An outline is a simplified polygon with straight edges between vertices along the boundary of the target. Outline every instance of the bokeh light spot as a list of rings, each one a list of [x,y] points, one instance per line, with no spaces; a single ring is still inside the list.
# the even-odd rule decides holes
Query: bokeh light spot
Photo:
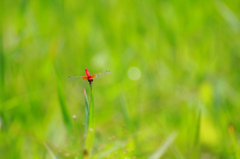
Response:
[[[97,68],[104,68],[108,62],[107,62],[109,57],[108,56],[106,53],[100,53],[98,54],[93,57],[91,62],[93,66],[95,66]]]
[[[141,72],[139,68],[135,67],[131,67],[128,71],[128,77],[132,80],[138,80],[141,76]]]

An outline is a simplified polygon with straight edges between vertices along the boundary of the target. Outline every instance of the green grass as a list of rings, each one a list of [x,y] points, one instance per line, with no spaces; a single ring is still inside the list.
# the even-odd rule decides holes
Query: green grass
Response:
[[[240,20],[239,1],[205,1],[192,1],[188,0],[178,1],[168,1],[158,0],[140,1],[134,0],[76,1],[72,0],[62,1],[51,0],[45,1],[21,1],[1,0],[0,5],[0,158],[54,158],[82,158],[87,138],[86,133],[89,127],[94,127],[94,136],[88,147],[92,158],[147,158],[155,155],[167,158],[239,158],[240,108],[239,62],[240,56]],[[94,117],[92,111],[93,97],[87,81],[69,82],[67,76],[80,76],[85,75],[84,68],[88,68],[91,75],[108,70],[114,72],[101,79],[94,79]],[[128,73],[131,67],[137,67],[141,73],[141,77],[135,81],[131,75],[139,72]],[[84,93],[84,88],[89,98],[89,103]],[[176,138],[172,133],[177,132]]]
[[[85,147],[87,155],[88,153],[91,157],[92,155],[92,150],[94,145],[95,131],[95,117],[94,104],[93,87],[91,83],[90,84],[91,100],[89,106],[89,110],[88,117],[89,117],[87,121],[88,121],[88,125],[87,123],[88,128],[86,142]],[[88,106],[85,106],[85,110],[86,109],[88,109]],[[86,96],[85,99],[87,100]],[[85,105],[88,103],[86,101],[86,104]],[[86,124],[85,125],[86,127]]]
[[[88,99],[85,88],[84,90],[85,104],[85,133],[86,135],[88,131],[89,119],[89,104]]]

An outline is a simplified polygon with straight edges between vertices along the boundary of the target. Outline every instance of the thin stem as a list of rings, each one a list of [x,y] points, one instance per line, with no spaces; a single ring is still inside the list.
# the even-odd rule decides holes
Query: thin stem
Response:
[[[89,128],[90,128],[94,129],[95,125],[95,120],[94,107],[94,103],[93,88],[91,82],[90,84],[91,96],[90,109],[89,122],[90,120]]]
[[[89,123],[87,136],[86,143],[86,150],[88,154],[90,154],[94,144],[95,130],[95,123],[94,108],[94,103],[93,90],[92,85],[90,82],[91,98],[89,112]]]

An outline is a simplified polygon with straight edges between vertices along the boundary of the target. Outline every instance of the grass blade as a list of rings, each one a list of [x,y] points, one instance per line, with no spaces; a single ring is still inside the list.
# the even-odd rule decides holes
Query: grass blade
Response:
[[[65,97],[63,92],[62,87],[60,80],[58,71],[57,70],[55,66],[55,71],[57,79],[56,78],[57,82],[57,89],[58,97],[59,101],[62,114],[64,122],[65,125],[68,132],[69,136],[72,136],[72,126],[70,118],[68,112],[65,100]]]
[[[93,91],[92,84],[90,84],[91,95],[91,99],[89,111],[89,123],[87,136],[85,148],[86,149],[85,152],[86,150],[85,154],[90,154],[94,144],[95,130],[95,122],[94,107],[94,100]]]
[[[130,117],[128,107],[125,96],[124,92],[122,91],[121,97],[120,97],[122,108],[124,118],[127,128],[127,130],[132,132],[133,126],[132,126]]]
[[[94,112],[95,114],[94,109],[94,102],[93,89],[92,84],[90,84],[91,96],[90,108],[89,115],[89,128],[90,128],[94,129],[95,125],[95,116]]]
[[[98,156],[99,159],[104,158],[108,157],[106,156],[121,148],[122,147],[119,143],[118,145],[116,145],[108,150],[106,151],[105,151]]]
[[[163,156],[164,152],[165,153],[169,147],[173,142],[177,136],[177,133],[175,132],[173,132],[166,140],[159,148],[159,149],[155,151],[152,155],[150,155],[148,159],[157,159]]]
[[[85,103],[85,134],[87,134],[89,122],[89,104],[87,94],[85,89],[84,89]]]
[[[193,148],[193,157],[196,158],[200,158],[200,131],[201,117],[201,110],[199,110],[197,117],[197,122],[196,127],[195,138]]]
[[[46,148],[52,159],[58,159],[54,154],[50,148],[45,142],[44,145]]]

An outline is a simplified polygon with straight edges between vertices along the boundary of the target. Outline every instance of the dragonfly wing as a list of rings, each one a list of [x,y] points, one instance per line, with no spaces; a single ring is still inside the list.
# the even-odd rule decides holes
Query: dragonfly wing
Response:
[[[68,79],[69,81],[82,80],[87,80],[88,79],[87,76],[69,76]]]
[[[90,76],[94,79],[98,79],[103,77],[113,72],[107,70],[105,71],[104,72],[92,75]]]

